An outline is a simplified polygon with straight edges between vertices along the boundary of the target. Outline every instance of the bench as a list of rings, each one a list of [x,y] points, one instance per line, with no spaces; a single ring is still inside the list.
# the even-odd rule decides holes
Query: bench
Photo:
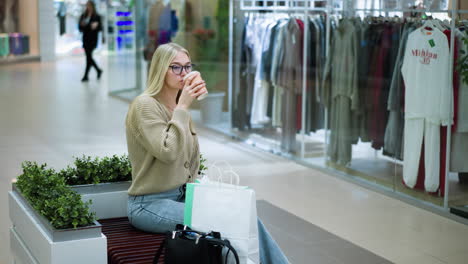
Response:
[[[102,232],[107,238],[107,248],[108,264],[122,264],[126,263],[130,264],[152,264],[153,262],[154,255],[161,245],[165,237],[165,234],[154,234],[141,231],[131,226],[127,217],[120,217],[118,218],[103,219],[98,221],[102,226]],[[164,264],[163,257],[162,255],[157,264]]]

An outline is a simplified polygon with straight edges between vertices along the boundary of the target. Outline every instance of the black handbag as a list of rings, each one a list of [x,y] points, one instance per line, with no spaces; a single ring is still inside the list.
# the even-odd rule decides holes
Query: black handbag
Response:
[[[235,258],[237,264],[239,264],[238,254],[227,239],[222,239],[219,232],[215,232],[205,233],[193,230],[186,226],[178,224],[175,231],[169,232],[166,233],[166,238],[156,253],[152,264],[157,264],[161,256],[164,248],[165,249],[164,260],[164,264],[220,264],[227,263],[227,258],[230,252],[232,252]],[[228,249],[224,262],[223,263],[222,251],[224,247]]]

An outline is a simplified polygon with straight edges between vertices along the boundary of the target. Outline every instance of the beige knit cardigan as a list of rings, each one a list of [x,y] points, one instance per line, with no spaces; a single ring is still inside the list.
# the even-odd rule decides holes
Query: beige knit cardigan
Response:
[[[140,95],[131,103],[126,119],[126,134],[129,157],[132,167],[132,183],[128,191],[128,195],[143,195],[163,192],[174,189],[187,182],[192,182],[198,174],[199,164],[199,148],[198,141],[188,110],[177,109],[172,113],[161,103],[156,99],[147,95]]]

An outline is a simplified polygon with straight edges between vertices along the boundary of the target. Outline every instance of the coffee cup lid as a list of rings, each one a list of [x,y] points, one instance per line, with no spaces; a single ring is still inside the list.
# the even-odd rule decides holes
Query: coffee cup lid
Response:
[[[198,71],[191,71],[191,72],[184,76],[183,80],[185,81],[188,77],[194,74],[199,73]]]

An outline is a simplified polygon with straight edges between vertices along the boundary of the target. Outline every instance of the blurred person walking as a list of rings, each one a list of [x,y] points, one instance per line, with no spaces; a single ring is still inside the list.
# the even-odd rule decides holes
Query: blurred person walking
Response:
[[[79,24],[79,29],[82,34],[83,47],[85,51],[86,57],[86,69],[83,77],[80,81],[84,82],[88,81],[88,76],[91,66],[95,68],[97,72],[97,77],[99,80],[102,74],[103,70],[98,67],[92,56],[92,54],[97,45],[98,39],[98,34],[102,29],[101,17],[97,14],[95,4],[91,1],[86,2],[86,8],[84,12],[80,17]]]

